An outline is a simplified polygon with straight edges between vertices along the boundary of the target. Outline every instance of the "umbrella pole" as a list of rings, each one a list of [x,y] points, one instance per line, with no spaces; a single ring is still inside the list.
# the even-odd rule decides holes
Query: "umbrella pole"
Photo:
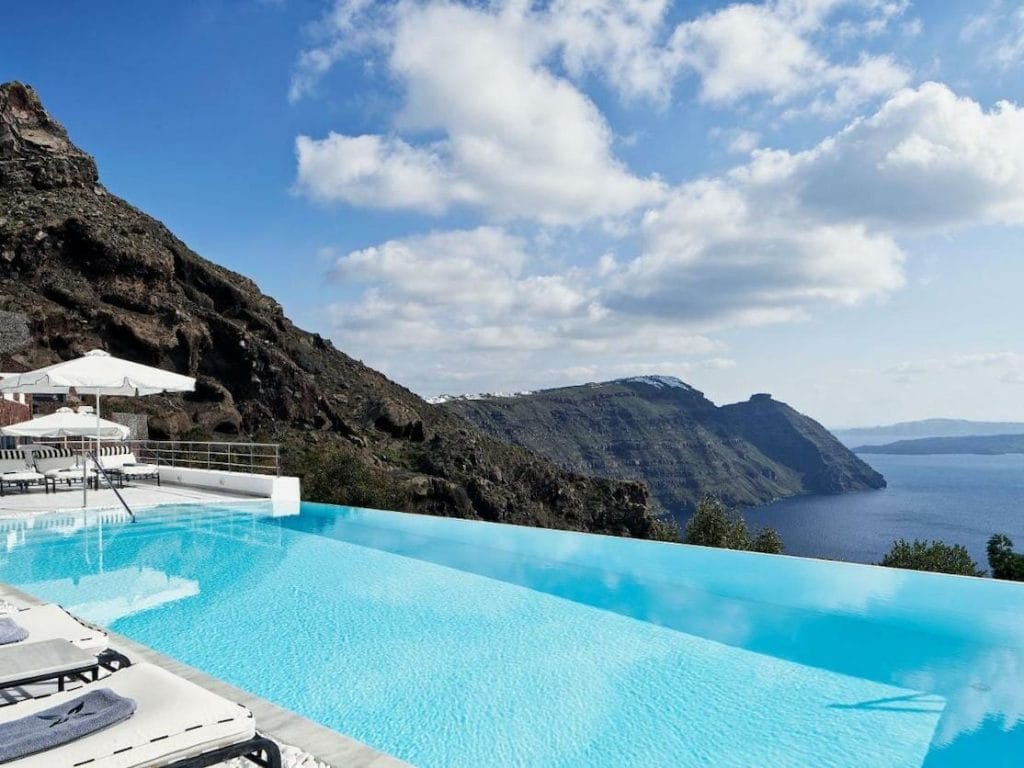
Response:
[[[83,438],[83,508],[84,510],[87,506],[88,479],[87,452],[85,451],[87,438]],[[95,405],[96,419],[96,460],[99,461],[100,433],[100,394],[97,392]]]

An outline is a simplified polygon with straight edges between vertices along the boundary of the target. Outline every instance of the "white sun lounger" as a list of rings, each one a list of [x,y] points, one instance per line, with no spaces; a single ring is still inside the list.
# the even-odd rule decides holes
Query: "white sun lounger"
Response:
[[[10,722],[72,700],[92,689],[107,688],[136,702],[136,712],[127,720],[58,747],[6,763],[4,768],[50,768],[80,766],[98,768],[200,768],[244,756],[256,765],[280,768],[280,752],[274,743],[257,735],[251,712],[159,667],[143,662],[114,673],[98,682],[42,698],[28,700],[0,709],[0,722]]]
[[[84,473],[77,455],[69,449],[50,447],[36,451],[32,454],[34,467],[36,471],[44,475],[47,483],[56,491],[58,484],[64,483],[69,486],[75,483],[88,482],[95,484],[96,472],[90,465]]]
[[[73,617],[58,605],[46,604],[26,608],[1,615],[12,620],[28,632],[28,637],[18,643],[9,644],[0,648],[55,639],[64,639],[81,649],[98,653],[107,648],[108,636],[101,630],[84,624]]]
[[[27,470],[7,472],[0,474],[0,496],[5,495],[5,487],[17,487],[27,491],[29,485],[43,485],[45,489],[46,480],[45,476],[33,470]]]
[[[4,495],[5,486],[12,487],[19,487],[26,491],[30,485],[41,484],[45,486],[45,477],[30,466],[25,453],[19,449],[2,449],[0,453],[0,496]]]

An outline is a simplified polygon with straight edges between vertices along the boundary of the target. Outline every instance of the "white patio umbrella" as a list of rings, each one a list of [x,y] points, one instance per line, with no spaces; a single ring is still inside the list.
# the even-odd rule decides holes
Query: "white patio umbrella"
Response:
[[[102,439],[123,440],[129,437],[131,430],[127,426],[104,419],[97,420],[93,413],[77,413],[70,408],[60,408],[54,413],[0,428],[0,433],[9,436],[40,438],[95,437]]]
[[[96,395],[95,438],[100,440],[100,399],[101,395],[134,397],[161,393],[194,391],[196,382],[194,378],[114,357],[102,350],[92,350],[81,357],[42,368],[37,370],[0,379],[0,392],[67,394],[72,388],[79,394]],[[83,483],[83,508],[86,504],[88,483]]]

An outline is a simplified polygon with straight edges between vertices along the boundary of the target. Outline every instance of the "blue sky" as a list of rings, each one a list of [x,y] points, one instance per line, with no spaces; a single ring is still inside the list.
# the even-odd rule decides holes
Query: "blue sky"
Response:
[[[163,221],[198,253],[251,277],[298,322],[419,393],[520,390],[644,373],[676,374],[722,403],[767,390],[834,427],[934,416],[1024,419],[1024,351],[1019,344],[1024,276],[1024,4],[886,0],[781,0],[739,3],[582,0],[489,3],[245,0],[168,3],[43,2],[7,9],[14,34],[0,48],[0,79],[28,81],[81,147],[95,155],[107,188]]]

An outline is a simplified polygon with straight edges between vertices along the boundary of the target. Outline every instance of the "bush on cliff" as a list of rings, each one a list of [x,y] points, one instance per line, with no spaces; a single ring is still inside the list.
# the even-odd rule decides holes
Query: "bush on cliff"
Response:
[[[744,518],[730,510],[719,500],[709,496],[702,500],[686,525],[684,542],[688,544],[738,550],[747,550],[780,555],[784,550],[783,542],[778,532],[771,528],[764,528],[752,539]]]
[[[879,564],[888,567],[971,576],[984,576],[985,574],[971,558],[967,549],[961,545],[950,545],[938,540],[934,541],[915,540],[911,543],[904,539],[900,539],[894,542],[889,552]]]
[[[1024,581],[1024,554],[1013,552],[1013,541],[1004,534],[995,534],[990,539],[987,546],[988,563],[994,578],[1017,581]]]

